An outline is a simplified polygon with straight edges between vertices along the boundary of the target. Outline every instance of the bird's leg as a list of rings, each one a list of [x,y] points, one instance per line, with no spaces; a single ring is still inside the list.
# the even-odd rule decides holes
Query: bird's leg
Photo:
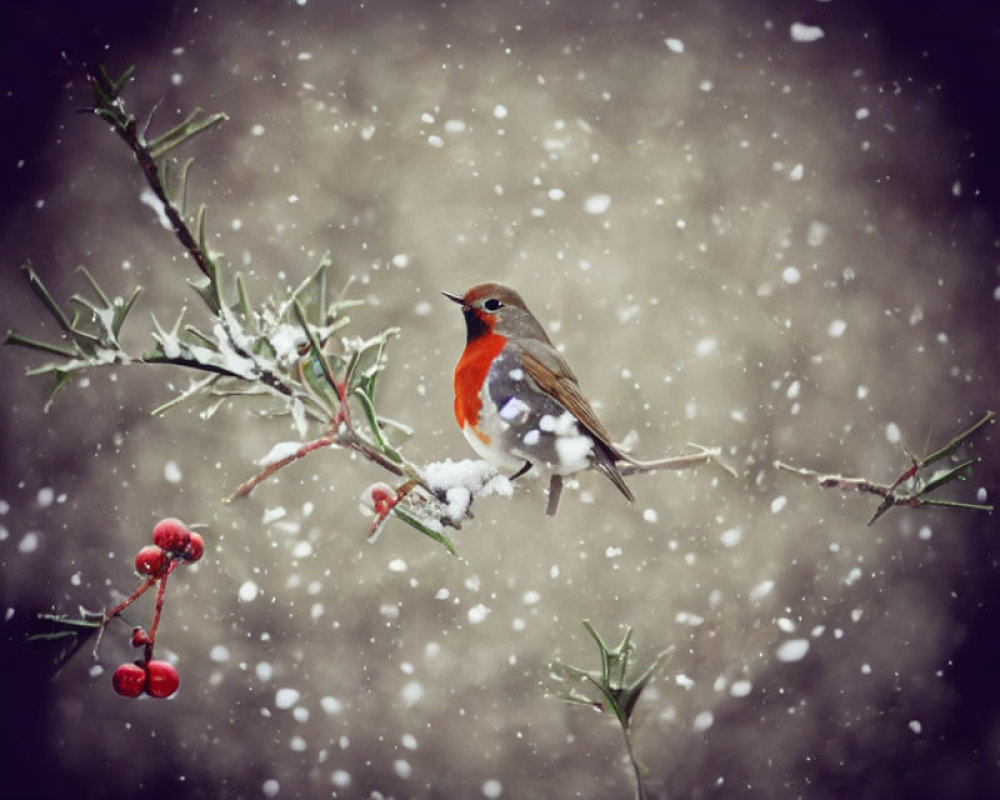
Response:
[[[562,488],[562,476],[553,473],[550,478],[548,502],[546,509],[546,514],[554,517],[558,509]]]
[[[524,465],[516,472],[508,479],[512,481],[528,472],[532,467],[532,462],[525,460]]]

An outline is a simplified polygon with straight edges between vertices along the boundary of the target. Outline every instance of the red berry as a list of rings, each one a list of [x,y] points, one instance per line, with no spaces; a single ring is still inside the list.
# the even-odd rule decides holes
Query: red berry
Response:
[[[391,487],[384,483],[376,483],[370,487],[369,492],[375,511],[380,514],[387,513],[396,499],[396,493]]]
[[[147,685],[147,674],[145,669],[135,663],[126,663],[119,666],[113,674],[112,679],[113,688],[120,695],[132,698],[139,696]]]
[[[169,517],[163,519],[155,525],[152,537],[153,543],[170,553],[180,553],[187,545],[190,537],[190,533],[184,523],[175,518]]]
[[[192,531],[189,535],[189,540],[183,551],[182,557],[190,561],[197,561],[202,557],[204,550],[204,541],[202,536]]]
[[[131,643],[133,647],[142,647],[149,643],[149,637],[146,631],[141,627],[137,626],[133,629]]]
[[[146,693],[157,698],[167,698],[176,692],[180,681],[178,672],[169,662],[158,660],[151,660],[145,665],[148,676],[145,686]]]
[[[140,549],[135,558],[135,569],[140,575],[157,576],[161,575],[166,571],[168,564],[168,559],[163,549],[155,545],[147,545]]]

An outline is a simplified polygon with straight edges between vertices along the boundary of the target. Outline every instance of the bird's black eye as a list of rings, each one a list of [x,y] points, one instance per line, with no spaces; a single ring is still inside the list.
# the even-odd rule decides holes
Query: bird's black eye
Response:
[[[490,298],[485,301],[483,305],[484,309],[491,312],[495,312],[501,308],[503,304],[499,299],[495,298]]]

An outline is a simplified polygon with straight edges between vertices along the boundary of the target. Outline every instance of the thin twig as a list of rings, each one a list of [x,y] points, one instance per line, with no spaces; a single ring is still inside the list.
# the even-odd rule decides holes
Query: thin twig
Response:
[[[248,496],[256,486],[269,478],[276,472],[289,464],[302,458],[315,450],[335,444],[337,439],[334,434],[328,433],[304,445],[289,455],[268,464],[262,470],[246,481],[234,492],[225,499],[226,503]]]
[[[995,422],[996,412],[988,411],[975,423],[951,439],[943,446],[929,455],[922,458],[910,455],[911,465],[889,484],[875,482],[863,477],[852,477],[793,466],[777,459],[773,467],[814,480],[821,488],[835,488],[845,492],[855,492],[880,496],[882,501],[866,524],[871,525],[894,506],[917,508],[932,506],[988,512],[993,512],[993,505],[927,497],[931,492],[958,478],[979,459],[969,458],[947,469],[937,471],[928,476],[920,474],[934,462],[951,455],[967,440],[986,425]]]

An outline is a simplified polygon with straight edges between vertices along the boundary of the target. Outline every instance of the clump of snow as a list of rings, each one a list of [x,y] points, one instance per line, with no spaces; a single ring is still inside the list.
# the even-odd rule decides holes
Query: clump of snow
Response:
[[[229,661],[230,657],[230,651],[225,645],[217,644],[211,648],[209,655],[210,660],[219,663],[224,663]]]
[[[808,245],[812,247],[818,247],[824,244],[828,236],[830,230],[829,225],[818,220],[812,220],[809,225],[806,240]]]
[[[584,210],[587,215],[600,215],[606,212],[609,208],[611,204],[611,198],[609,194],[595,194],[587,197],[584,203]]]
[[[394,771],[398,777],[405,780],[412,776],[412,768],[408,761],[404,759],[397,759],[393,764]]]
[[[765,580],[752,588],[749,594],[749,599],[752,601],[759,601],[769,594],[773,589],[775,585],[774,580]]]
[[[843,335],[847,328],[847,323],[843,320],[839,319],[835,319],[828,325],[828,335],[832,338],[839,338]]]
[[[425,690],[422,684],[418,681],[411,681],[405,685],[401,692],[402,699],[406,707],[411,707],[420,701],[425,694]]]
[[[576,472],[586,468],[589,464],[594,444],[594,440],[590,436],[578,435],[560,436],[556,439],[555,444],[560,466],[560,470],[568,474]]]
[[[686,625],[693,627],[698,627],[704,623],[704,617],[693,612],[683,610],[678,612],[675,617],[675,621],[679,624]]]
[[[446,460],[429,463],[423,468],[423,477],[429,488],[436,493],[443,493],[448,504],[448,514],[451,519],[460,519],[464,517],[473,498],[493,495],[512,496],[513,486],[506,476],[498,474],[493,466],[485,460],[464,459],[459,461]]]
[[[801,272],[794,266],[786,266],[782,272],[782,279],[784,283],[791,285],[799,283],[801,279]]]
[[[737,545],[742,541],[743,535],[743,529],[739,526],[738,526],[725,530],[720,536],[720,540],[725,547],[733,547]]]
[[[259,592],[259,587],[253,580],[247,580],[242,584],[238,590],[238,597],[241,602],[252,602],[257,596]]]
[[[714,722],[714,716],[711,711],[706,710],[698,713],[694,718],[692,725],[693,729],[697,732],[701,732],[706,730],[711,727]]]
[[[268,453],[263,456],[256,461],[257,466],[264,467],[270,466],[294,455],[303,445],[301,442],[291,441],[283,441],[275,444]]]
[[[169,218],[166,213],[165,206],[150,188],[146,187],[140,192],[140,202],[148,206],[153,209],[157,216],[158,221],[163,228],[169,231],[173,231],[173,226]]]
[[[168,460],[164,466],[164,479],[169,483],[179,483],[182,479],[182,473],[178,464],[172,460]]]
[[[794,622],[786,617],[782,617],[777,619],[776,623],[780,630],[786,633],[791,633],[795,631],[797,626]]]
[[[334,696],[326,695],[320,699],[320,705],[323,711],[329,715],[336,715],[342,713],[344,707],[343,702]]]
[[[791,639],[781,643],[778,647],[775,653],[777,660],[786,663],[790,663],[800,661],[808,653],[810,646],[809,640],[802,638],[797,639]]]
[[[706,357],[716,352],[718,348],[718,340],[713,337],[708,337],[701,340],[696,344],[695,351],[695,356],[702,358]]]
[[[821,27],[798,22],[794,22],[790,27],[790,34],[793,41],[799,43],[811,43],[824,38],[825,34]]]
[[[297,703],[301,696],[300,692],[293,688],[288,687],[278,688],[275,694],[275,704],[277,708],[284,710],[290,709]]]
[[[338,788],[347,788],[351,783],[352,779],[350,774],[348,771],[341,769],[336,769],[331,775],[331,782]]]

